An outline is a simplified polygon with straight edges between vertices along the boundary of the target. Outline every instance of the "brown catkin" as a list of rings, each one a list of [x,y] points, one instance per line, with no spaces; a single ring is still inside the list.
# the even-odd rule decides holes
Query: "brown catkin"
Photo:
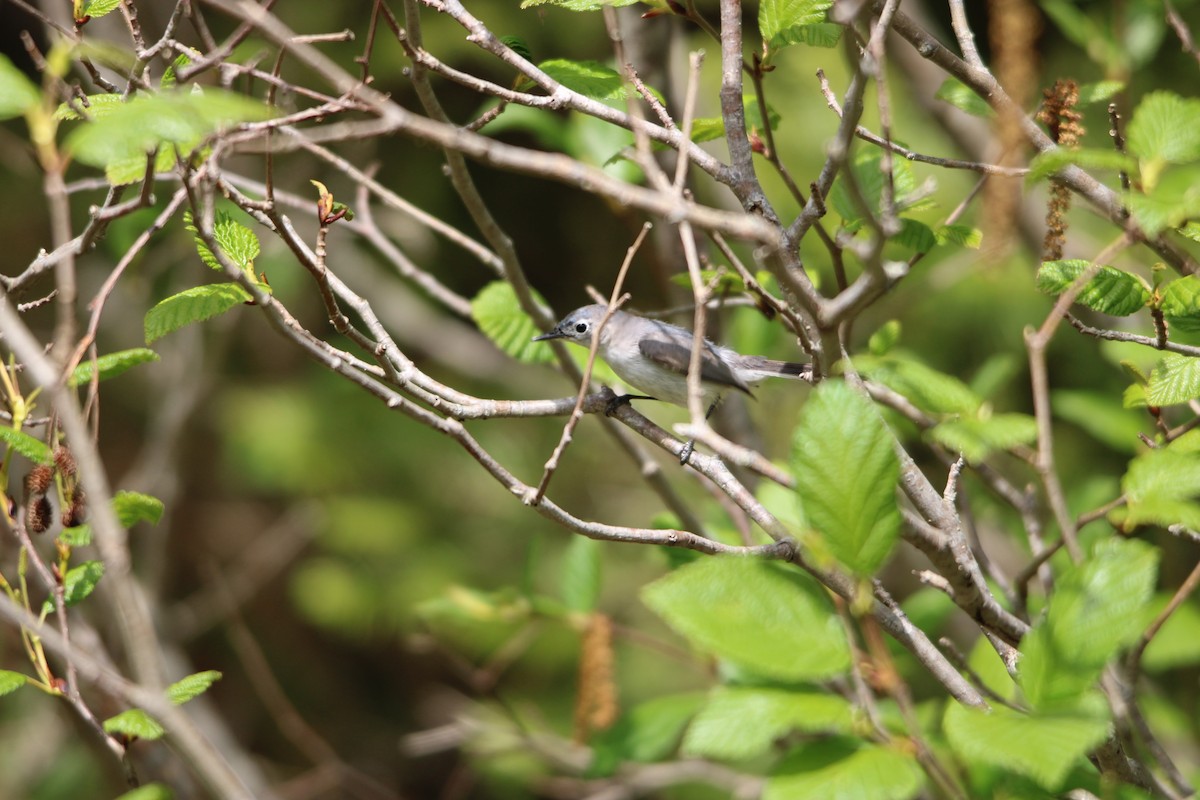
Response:
[[[53,470],[49,465],[37,464],[31,470],[26,477],[25,484],[25,488],[27,497],[31,497],[35,495],[44,494],[50,488],[53,478]]]
[[[65,447],[61,445],[55,449],[53,456],[56,466],[60,474],[67,478],[76,475],[76,464],[73,456],[69,450]]]
[[[1072,80],[1059,79],[1053,86],[1044,90],[1044,102],[1037,119],[1047,126],[1049,134],[1062,148],[1074,148],[1085,132],[1081,123],[1082,115],[1075,109],[1079,99],[1078,85]],[[1067,187],[1057,180],[1052,180],[1046,218],[1047,230],[1044,241],[1043,260],[1047,261],[1060,260],[1063,256],[1067,226],[1065,216],[1070,207],[1071,196]]]
[[[38,534],[45,532],[50,526],[53,514],[50,502],[44,495],[39,495],[28,503],[26,510],[26,527],[31,533]]]
[[[580,743],[585,742],[591,732],[606,729],[614,723],[618,714],[617,691],[613,673],[614,661],[611,618],[595,612],[589,618],[582,637],[579,673],[579,689],[576,701],[574,719],[574,730],[575,740]]]

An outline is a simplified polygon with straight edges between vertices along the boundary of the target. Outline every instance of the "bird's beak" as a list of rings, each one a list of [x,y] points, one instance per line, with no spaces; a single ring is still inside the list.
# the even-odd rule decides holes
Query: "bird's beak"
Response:
[[[555,339],[564,338],[564,334],[556,328],[548,332],[538,336],[533,337],[531,341],[535,342]]]

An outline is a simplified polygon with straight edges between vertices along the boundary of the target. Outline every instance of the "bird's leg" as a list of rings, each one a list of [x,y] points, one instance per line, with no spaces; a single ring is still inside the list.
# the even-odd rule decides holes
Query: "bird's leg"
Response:
[[[621,406],[630,404],[634,400],[657,400],[651,396],[639,395],[625,394],[616,396],[606,404],[605,415],[610,416]]]
[[[679,461],[681,465],[686,465],[695,449],[695,439],[693,438],[686,442],[680,452]],[[721,401],[721,397],[717,396],[710,405],[705,415],[706,422],[712,415]]]

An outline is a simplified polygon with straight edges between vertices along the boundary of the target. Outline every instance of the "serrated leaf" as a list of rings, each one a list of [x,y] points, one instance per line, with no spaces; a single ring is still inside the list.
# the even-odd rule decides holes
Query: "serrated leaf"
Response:
[[[935,93],[935,97],[973,116],[986,117],[992,115],[993,111],[986,101],[966,85],[954,78],[946,78]]]
[[[1126,316],[1144,308],[1150,301],[1150,292],[1143,281],[1134,275],[1112,267],[1099,265],[1075,298],[1075,302],[1097,311],[1114,316]],[[1038,289],[1044,293],[1057,295],[1063,293],[1093,267],[1087,260],[1075,259],[1044,262],[1039,269],[1036,284]]]
[[[64,528],[57,538],[71,548],[86,546],[92,543],[93,536],[91,526],[85,522],[84,524],[72,527]]]
[[[28,680],[27,676],[21,673],[5,670],[0,670],[0,697],[12,693],[26,684]]]
[[[982,399],[963,382],[956,377],[940,372],[901,352],[895,352],[885,357],[861,356],[854,361],[860,372],[896,391],[910,400],[922,410],[936,414],[957,414],[974,417],[983,403]]]
[[[934,231],[939,245],[952,244],[977,250],[981,247],[983,235],[981,230],[967,225],[952,224],[939,227]]]
[[[146,315],[144,322],[145,339],[148,344],[186,325],[212,318],[238,305],[253,299],[240,285],[232,283],[204,285],[178,293],[156,304]]]
[[[512,286],[505,281],[494,281],[483,288],[471,301],[471,311],[472,317],[483,333],[500,349],[522,363],[551,363],[554,359],[550,348],[541,343],[530,341],[540,332],[529,317],[520,307]]]
[[[105,569],[103,563],[98,561],[88,561],[69,569],[63,579],[63,588],[64,604],[69,607],[80,602],[90,595],[104,574]],[[47,614],[55,610],[55,604],[51,598],[47,598],[43,605],[42,612]]]
[[[601,584],[601,547],[598,541],[582,536],[576,536],[572,540],[567,549],[562,568],[562,595],[564,604],[572,611],[587,612],[595,610],[598,603]]]
[[[820,679],[841,673],[850,665],[848,649],[839,624],[823,594],[798,576],[788,575],[763,562],[737,557],[712,557],[688,564],[646,586],[641,593],[644,603],[699,649],[738,664],[758,674],[786,680]]]
[[[822,382],[806,402],[794,435],[791,463],[803,512],[809,525],[821,534],[832,555],[852,572],[863,577],[873,575],[888,557],[899,533],[900,515],[894,492],[900,474],[899,463],[893,448],[894,440],[872,402],[841,381],[830,380]]]
[[[1089,696],[1106,663],[1123,647],[1130,645],[1140,636],[1146,607],[1152,597],[1159,558],[1159,549],[1140,541],[1116,538],[1101,541],[1083,563],[1073,566],[1059,577],[1045,617],[1022,641],[1019,679],[1026,698],[1033,707],[1042,710],[1077,709]]]
[[[522,10],[545,5],[551,5],[572,11],[584,12],[600,10],[607,6],[612,7],[623,7],[635,4],[638,0],[523,0],[520,7]]]
[[[762,800],[797,800],[804,798],[852,798],[864,800],[907,800],[918,795],[925,784],[925,774],[913,755],[892,748],[866,744],[856,739],[835,738],[806,744],[791,751],[770,774],[762,795]]]
[[[128,528],[140,521],[146,521],[152,524],[157,524],[162,517],[164,506],[162,501],[152,496],[137,492],[123,490],[116,493],[113,499],[113,508],[122,526]]]
[[[1186,326],[1200,321],[1200,280],[1192,274],[1169,282],[1160,288],[1161,296],[1160,309],[1171,323]]]
[[[818,24],[825,23],[827,10],[833,5],[832,0],[761,0],[759,5],[758,22],[761,35],[767,50],[774,50],[801,41],[803,36],[801,29]]]
[[[53,459],[51,450],[45,443],[21,431],[6,427],[0,427],[0,440],[32,462],[40,464],[50,464]]]
[[[100,382],[116,376],[137,365],[159,360],[159,356],[154,351],[144,348],[135,348],[107,354],[96,359],[83,362],[73,372],[68,381],[69,386],[74,387],[90,383],[94,374],[98,374]]]
[[[1156,524],[1164,527],[1181,523],[1193,528],[1200,528],[1200,505],[1194,501],[1200,496],[1200,453],[1178,446],[1183,439],[1174,441],[1170,446],[1145,452],[1132,461],[1122,480],[1122,487],[1127,503],[1123,526],[1127,531],[1140,524]]]
[[[882,165],[882,152],[873,148],[868,150],[860,150],[850,164],[850,171],[869,210],[877,214],[881,212],[884,185],[887,177]],[[919,211],[924,205],[916,203],[920,196],[912,168],[907,160],[893,158],[892,163],[892,181],[893,197],[897,210]],[[851,192],[846,187],[846,177],[835,182],[829,202],[852,229],[859,226],[851,224],[861,221],[863,214]]]
[[[551,59],[538,64],[538,68],[562,85],[589,98],[597,100],[613,100],[626,98],[627,92],[620,74],[606,65],[591,60],[577,61],[565,59]]]
[[[1125,133],[1128,150],[1144,162],[1157,161],[1169,163],[1185,163],[1200,159],[1200,100],[1183,98],[1169,91],[1155,91],[1144,96],[1134,112]]]
[[[1165,406],[1185,403],[1200,396],[1200,359],[1180,354],[1167,354],[1155,367],[1151,373],[1149,383],[1146,389],[1146,401],[1152,406]]]
[[[103,727],[106,732],[112,734],[120,734],[128,737],[146,740],[157,740],[165,734],[163,727],[152,717],[142,709],[132,708],[107,719],[103,721]]]
[[[83,16],[94,19],[105,16],[120,6],[122,0],[86,0],[82,4],[81,8]]]
[[[189,675],[169,686],[166,691],[168,700],[175,705],[181,705],[202,694],[214,683],[222,677],[222,673],[215,670],[208,670]]]
[[[77,98],[71,103],[63,103],[59,105],[53,116],[55,120],[63,121],[84,119],[85,118],[98,119],[115,112],[120,104],[125,101],[125,96],[117,93],[104,93],[86,96],[86,101]],[[83,115],[75,109],[83,110]]]
[[[180,69],[192,63],[192,60],[187,53],[180,53],[174,60],[165,70],[160,80],[160,88],[166,90],[174,88],[177,84],[177,74]]]
[[[214,240],[231,261],[247,272],[253,274],[253,263],[260,253],[260,245],[256,235],[248,228],[236,221],[225,211],[217,211],[214,215],[212,234]],[[192,232],[198,254],[205,265],[219,272],[223,272],[223,268],[218,260],[201,239],[190,212],[185,212],[184,221],[186,229]]]
[[[1019,445],[1028,445],[1037,440],[1037,421],[1030,415],[1014,414],[998,414],[985,418],[962,418],[943,421],[928,431],[930,439],[942,445],[952,452],[960,453],[972,464],[979,464],[994,452],[1008,450]]]
[[[527,43],[521,37],[510,35],[500,37],[500,41],[520,56],[528,61],[532,61],[532,53]]]
[[[849,703],[837,695],[822,692],[750,687],[726,687],[717,689],[692,721],[683,740],[682,753],[689,756],[728,760],[752,758],[766,753],[776,740],[795,730],[811,733],[830,732],[851,732],[854,713]]]
[[[173,792],[165,785],[158,783],[151,783],[139,787],[124,793],[114,800],[173,800],[174,796]]]
[[[965,760],[1007,769],[1030,778],[1050,792],[1058,790],[1072,768],[1079,763],[1087,752],[1102,742],[1107,734],[1108,722],[1105,718],[1080,715],[1026,715],[998,705],[989,713],[971,709],[957,703],[949,703],[944,717],[944,728],[951,747]]]
[[[901,217],[901,231],[894,237],[893,241],[918,253],[927,253],[937,245],[938,241],[934,231],[925,224],[914,219]]]
[[[1133,174],[1137,169],[1137,161],[1129,156],[1110,149],[1096,148],[1085,148],[1069,149],[1060,147],[1039,153],[1030,163],[1025,182],[1030,183],[1049,177],[1068,165],[1074,165],[1085,169],[1123,171]]]
[[[813,47],[830,48],[835,47],[840,41],[844,26],[835,23],[825,22],[812,24],[796,26],[785,30],[772,39],[770,46],[772,51],[781,49],[785,46],[799,44]],[[768,53],[763,63],[769,63],[772,52]]]
[[[21,116],[29,109],[41,102],[40,89],[5,56],[0,53],[0,120]]]
[[[1144,192],[1132,191],[1123,193],[1123,200],[1134,219],[1147,235],[1153,236],[1172,228],[1179,228],[1189,220],[1200,216],[1200,165],[1190,164],[1154,172],[1143,165],[1141,174]]]
[[[705,701],[704,693],[689,693],[663,696],[641,703],[622,715],[614,726],[596,735],[591,743],[593,760],[588,769],[588,777],[606,777],[611,775],[625,762],[649,763],[666,759],[675,752],[688,722]]]

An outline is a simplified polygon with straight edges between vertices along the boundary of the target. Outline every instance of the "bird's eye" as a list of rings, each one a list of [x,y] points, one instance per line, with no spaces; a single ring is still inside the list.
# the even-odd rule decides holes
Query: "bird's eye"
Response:
[[[579,322],[574,325],[575,330],[578,334],[582,334],[587,332],[589,328],[588,323],[584,322]]]

